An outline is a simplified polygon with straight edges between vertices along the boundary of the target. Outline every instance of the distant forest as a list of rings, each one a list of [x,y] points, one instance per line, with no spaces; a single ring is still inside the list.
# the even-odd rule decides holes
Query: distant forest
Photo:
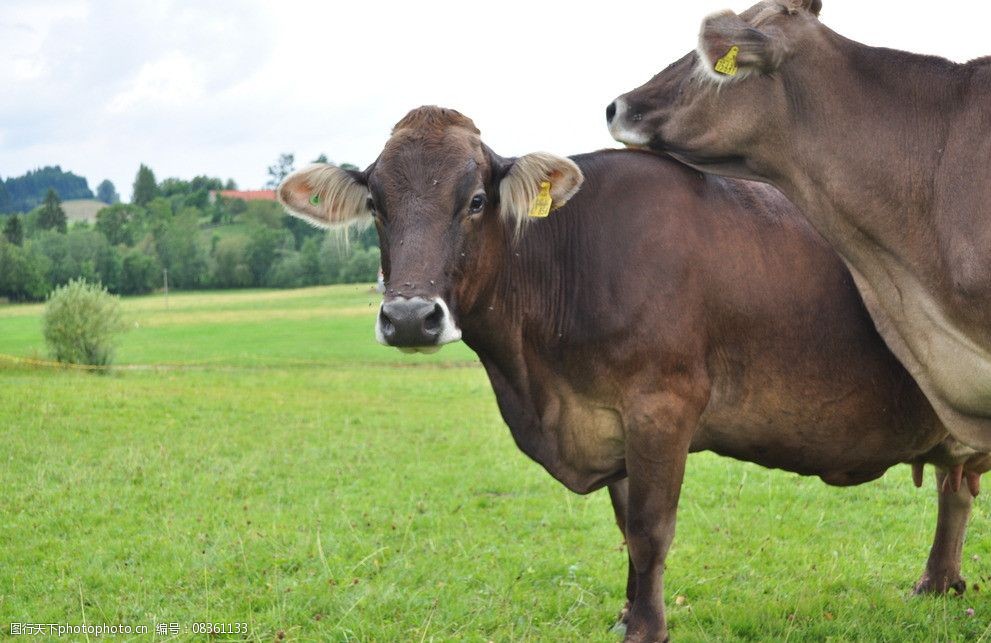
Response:
[[[0,212],[17,213],[26,213],[42,203],[49,189],[54,189],[62,200],[95,198],[85,178],[63,170],[58,166],[49,166],[27,172],[25,175],[0,181]]]
[[[261,287],[287,288],[321,284],[374,282],[380,261],[377,235],[373,227],[344,234],[323,232],[285,214],[275,201],[212,197],[210,192],[237,189],[234,181],[200,175],[191,179],[169,178],[157,182],[152,170],[142,164],[136,173],[131,202],[122,204],[111,181],[100,182],[95,197],[107,204],[92,222],[67,220],[62,200],[95,198],[85,179],[55,166],[35,170],[23,176],[0,181],[0,298],[12,301],[42,300],[56,287],[78,277],[102,284],[115,294],[144,294],[163,287],[167,278],[170,289],[211,289]],[[269,170],[271,188],[293,170],[294,156],[284,153]]]

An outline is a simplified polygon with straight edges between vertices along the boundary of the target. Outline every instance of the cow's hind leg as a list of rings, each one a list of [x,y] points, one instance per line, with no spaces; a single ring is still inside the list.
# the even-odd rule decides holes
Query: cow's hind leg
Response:
[[[629,499],[627,478],[608,485],[609,493],[615,515],[616,521],[626,542],[626,530],[627,512]],[[630,608],[635,598],[636,592],[636,575],[632,560],[627,549],[628,557],[628,573],[626,591],[626,602],[619,614],[617,624],[611,629],[618,630],[625,629],[629,614]]]
[[[936,530],[934,539],[924,573],[914,588],[914,594],[934,593],[941,594],[952,589],[961,594],[966,588],[966,583],[961,576],[961,567],[962,549],[973,498],[970,486],[961,480],[962,475],[952,469],[937,468],[935,477],[938,497],[938,512]]]

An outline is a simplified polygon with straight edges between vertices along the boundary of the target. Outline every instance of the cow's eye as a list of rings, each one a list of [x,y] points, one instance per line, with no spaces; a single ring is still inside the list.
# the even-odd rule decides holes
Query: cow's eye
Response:
[[[366,201],[366,207],[369,212],[374,216],[378,216],[375,206],[373,198],[369,196]]]
[[[473,214],[481,212],[484,208],[486,202],[486,198],[485,194],[479,194],[474,195],[470,201],[469,208],[469,212]]]

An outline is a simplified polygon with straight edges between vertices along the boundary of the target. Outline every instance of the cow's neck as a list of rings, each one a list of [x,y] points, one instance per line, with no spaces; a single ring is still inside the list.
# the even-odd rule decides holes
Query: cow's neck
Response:
[[[973,87],[974,63],[963,65],[837,40],[836,57],[819,67],[838,70],[827,78],[787,79],[789,88],[807,88],[795,98],[804,107],[787,147],[759,160],[760,164],[786,168],[771,179],[803,212],[847,262],[881,335],[927,393],[950,432],[964,443],[984,448],[991,444],[991,284],[991,252],[987,252],[991,238],[981,204],[991,202],[988,167],[973,155],[983,149],[974,137],[980,101]]]
[[[970,230],[963,234],[946,209],[939,178],[954,155],[953,137],[961,109],[970,79],[969,67],[934,58],[864,46],[827,31],[817,62],[796,66],[785,82],[796,111],[786,147],[761,150],[755,164],[805,212],[815,226],[853,266],[883,255],[913,271],[916,279],[930,289],[950,292],[958,259],[949,249],[974,240]]]
[[[589,233],[575,212],[552,214],[550,219],[531,224],[518,242],[508,230],[493,284],[484,289],[469,311],[460,311],[459,318],[463,340],[477,353],[489,376],[502,415],[522,451],[545,467],[556,477],[570,487],[562,470],[553,429],[542,423],[548,404],[555,404],[553,387],[573,385],[560,371],[571,342],[576,341],[576,317],[582,316],[574,308],[580,297],[579,282],[586,276],[595,256],[582,257],[582,236]]]

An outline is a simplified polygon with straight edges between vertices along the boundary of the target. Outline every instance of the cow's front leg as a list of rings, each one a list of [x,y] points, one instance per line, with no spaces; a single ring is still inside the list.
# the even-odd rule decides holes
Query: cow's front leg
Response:
[[[945,593],[952,589],[959,593],[965,592],[966,583],[961,576],[962,549],[976,484],[973,480],[967,480],[962,471],[962,464],[948,469],[937,467],[935,476],[938,498],[938,509],[937,524],[934,539],[924,573],[914,588],[914,594],[935,593]]]
[[[628,479],[624,479],[607,485],[617,524],[626,542],[626,526],[628,507]],[[630,609],[636,593],[636,573],[627,547],[628,561],[628,570],[626,590],[626,602],[619,614],[616,627],[625,627],[628,620]]]
[[[674,536],[677,506],[691,437],[697,424],[699,407],[672,396],[635,418],[627,437],[626,463],[628,476],[629,498],[626,536],[631,559],[635,569],[635,595],[629,615],[626,637],[627,642],[648,643],[668,640],[667,624],[665,619],[662,580],[666,555]]]

